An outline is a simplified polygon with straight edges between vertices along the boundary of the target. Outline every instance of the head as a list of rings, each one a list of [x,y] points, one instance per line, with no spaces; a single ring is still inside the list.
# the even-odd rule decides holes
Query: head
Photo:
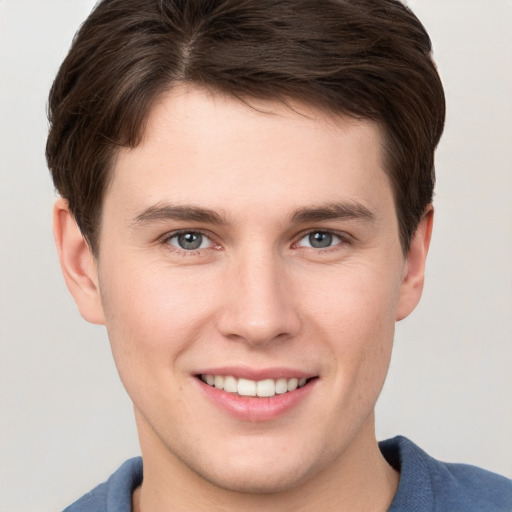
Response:
[[[294,99],[333,113],[376,122],[382,130],[385,149],[385,170],[392,184],[402,246],[406,252],[410,239],[432,198],[434,183],[434,151],[442,132],[445,110],[443,90],[432,59],[430,39],[418,19],[398,0],[242,1],[221,1],[106,0],[99,3],[79,31],[54,83],[49,100],[50,131],[47,146],[47,158],[57,191],[66,199],[81,230],[93,251],[97,252],[103,199],[118,149],[136,147],[141,140],[150,110],[160,96],[179,84],[193,84],[247,101],[261,99],[286,103]]]
[[[203,1],[109,0],[100,2],[78,34],[53,86],[50,101],[49,165],[63,200],[56,209],[56,238],[67,283],[85,319],[106,325],[119,373],[133,401],[145,462],[145,483],[163,463],[183,482],[198,482],[243,493],[285,493],[293,488],[320,489],[319,479],[345,473],[355,480],[374,464],[373,409],[388,369],[395,321],[407,316],[419,300],[430,233],[434,150],[443,128],[444,95],[430,55],[430,40],[418,20],[403,5],[392,0]]]

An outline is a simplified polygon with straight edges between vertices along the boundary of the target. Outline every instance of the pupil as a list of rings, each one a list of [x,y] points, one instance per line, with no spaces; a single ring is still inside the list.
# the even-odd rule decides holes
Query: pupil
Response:
[[[178,241],[181,248],[191,250],[196,249],[200,247],[202,242],[202,234],[198,233],[184,233],[178,236]]]
[[[320,232],[316,232],[309,235],[309,241],[312,247],[317,248],[325,248],[331,246],[332,242],[332,236],[330,233]]]

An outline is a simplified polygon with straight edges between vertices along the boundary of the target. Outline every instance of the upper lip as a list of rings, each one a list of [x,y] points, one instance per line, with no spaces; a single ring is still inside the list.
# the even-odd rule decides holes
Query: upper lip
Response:
[[[242,378],[250,380],[259,381],[267,379],[275,379],[284,378],[288,379],[295,378],[311,378],[316,376],[316,374],[306,371],[285,367],[281,367],[263,368],[259,369],[241,366],[232,367],[224,366],[223,367],[207,368],[194,373],[197,375],[207,375],[232,376],[236,378]]]

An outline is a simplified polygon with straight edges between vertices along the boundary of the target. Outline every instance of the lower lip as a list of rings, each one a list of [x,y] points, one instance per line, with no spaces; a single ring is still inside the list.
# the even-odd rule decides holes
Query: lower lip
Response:
[[[201,390],[209,400],[232,416],[238,419],[250,422],[260,422],[273,420],[287,413],[299,405],[307,396],[316,384],[317,379],[312,379],[304,386],[295,390],[282,394],[277,394],[272,397],[246,397],[224,391],[211,386],[196,378]]]

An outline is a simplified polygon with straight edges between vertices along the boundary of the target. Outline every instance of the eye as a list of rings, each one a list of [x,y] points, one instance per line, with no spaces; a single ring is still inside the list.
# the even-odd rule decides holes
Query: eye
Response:
[[[170,236],[166,239],[166,243],[185,251],[192,251],[207,248],[211,246],[212,242],[207,236],[200,232],[196,231],[184,231],[182,232],[176,233]]]
[[[343,240],[340,236],[328,231],[314,231],[309,233],[298,241],[298,246],[307,247],[318,249],[325,249],[339,244],[343,242]]]

